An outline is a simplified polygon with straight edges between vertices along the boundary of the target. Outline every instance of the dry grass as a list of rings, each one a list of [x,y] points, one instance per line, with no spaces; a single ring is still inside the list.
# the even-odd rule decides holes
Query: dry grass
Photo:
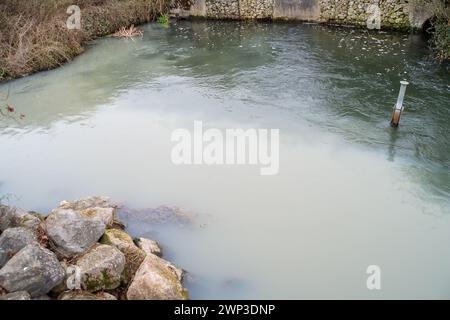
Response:
[[[75,56],[83,52],[83,46],[85,42],[100,36],[111,34],[120,28],[152,21],[161,14],[167,12],[170,0],[76,0],[77,5],[81,8],[81,30],[69,30],[66,26],[66,21],[69,16],[65,11],[74,2],[70,0],[0,0],[0,81],[20,77],[37,71],[50,69],[58,66],[70,60]]]
[[[82,52],[81,39],[80,33],[69,33],[66,29],[62,21],[54,18],[45,23],[38,23],[37,19],[18,15],[8,23],[7,32],[2,32],[0,39],[1,46],[0,51],[0,70],[2,70],[0,77],[7,78],[11,78],[25,75],[34,71],[45,69],[49,69],[69,60],[74,56]]]
[[[39,225],[36,231],[37,235],[37,240],[40,245],[44,247],[48,248],[49,244],[49,240],[45,229],[42,224],[40,225]]]
[[[143,31],[140,30],[134,27],[134,25],[133,25],[128,28],[123,27],[121,28],[112,35],[113,37],[124,38],[131,38],[136,37],[143,36]]]

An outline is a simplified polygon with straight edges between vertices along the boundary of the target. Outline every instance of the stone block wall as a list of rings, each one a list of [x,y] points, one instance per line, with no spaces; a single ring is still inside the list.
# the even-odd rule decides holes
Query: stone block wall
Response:
[[[206,0],[206,15],[208,18],[225,19],[240,19],[239,0]]]
[[[381,20],[381,27],[406,28],[410,26],[408,8],[408,2],[405,0],[351,0],[347,1],[339,0],[319,0],[320,8],[320,19],[324,21],[337,23],[341,24],[366,25],[367,21],[371,17],[375,17],[377,9],[371,8],[369,7],[372,5],[378,6]]]
[[[297,20],[366,26],[368,20],[372,21],[375,16],[379,13],[381,29],[390,28],[403,29],[411,27],[419,27],[429,16],[425,8],[415,7],[407,0],[183,0],[183,4],[190,3],[190,9],[178,8],[177,16],[201,16],[214,19],[272,19]]]
[[[240,13],[240,17],[244,19],[268,19],[272,18],[273,14],[273,7],[274,3],[273,0],[239,0]]]

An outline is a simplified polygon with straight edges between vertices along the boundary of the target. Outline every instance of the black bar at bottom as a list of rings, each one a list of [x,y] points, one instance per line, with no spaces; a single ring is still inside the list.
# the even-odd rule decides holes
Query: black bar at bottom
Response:
[[[394,316],[398,316],[402,319],[410,315],[415,317],[422,316],[426,319],[436,312],[446,314],[450,306],[450,301],[404,301],[394,300],[372,301],[362,300],[350,301],[344,300],[340,301],[330,300],[323,301],[307,300],[302,301],[290,300],[256,300],[252,301],[248,300],[221,300],[201,301],[191,300],[189,301],[0,301],[0,309],[5,319],[7,314],[13,315],[15,319],[23,314],[49,318],[61,318],[67,316],[88,319],[105,319],[105,318],[129,320],[133,317],[137,320],[184,319],[299,319],[303,318],[307,319],[325,316],[332,318],[339,316],[354,316],[359,319],[383,319]]]

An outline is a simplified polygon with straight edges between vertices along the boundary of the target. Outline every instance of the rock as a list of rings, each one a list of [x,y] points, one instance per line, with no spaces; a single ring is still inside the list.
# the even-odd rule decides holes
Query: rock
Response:
[[[94,207],[107,208],[113,208],[115,207],[110,201],[108,197],[96,196],[92,196],[94,197],[89,197],[74,201],[67,201],[65,200],[61,202],[60,203],[59,207],[65,209],[79,210],[83,210]]]
[[[177,267],[168,261],[163,259],[161,259],[163,263],[165,263],[167,268],[171,269],[176,274],[179,281],[182,282],[184,278],[185,272],[183,269]]]
[[[107,229],[100,240],[101,243],[112,245],[121,250],[132,245],[134,245],[133,239],[125,232],[121,230],[117,229]]]
[[[125,232],[121,230],[115,229],[107,229],[104,234],[100,241],[101,243],[111,245],[119,249],[124,255],[126,259],[126,262],[124,274],[124,282],[127,283],[132,279],[138,269],[145,258],[146,255],[144,251],[137,247],[130,236]]]
[[[42,295],[37,297],[36,297],[31,300],[52,300],[52,298],[47,295]]]
[[[127,300],[184,300],[188,298],[188,294],[187,290],[183,288],[180,280],[175,270],[171,267],[171,264],[153,254],[148,254],[136,273],[134,278],[127,291]]]
[[[4,205],[0,205],[0,231],[3,231],[9,228],[17,227],[21,226],[33,229],[37,228],[43,220],[38,213],[32,212],[28,212],[22,209],[18,208],[9,207]]]
[[[0,268],[4,266],[10,258],[14,256],[16,253],[29,244],[37,240],[36,234],[28,228],[20,227],[15,228],[11,228],[7,229],[1,234],[0,239]]]
[[[125,265],[126,260],[124,254],[114,246],[98,244],[77,260],[76,265],[80,268],[81,278],[81,285],[83,289],[93,292],[103,290],[111,290],[120,286]]]
[[[68,289],[68,281],[71,276],[73,280],[74,283],[76,281],[74,273],[74,270],[68,270],[68,264],[66,260],[63,260],[59,262],[64,271],[64,279],[59,284],[52,288],[50,294],[53,296],[57,296],[63,292],[66,291],[73,289],[73,288]]]
[[[3,231],[9,228],[18,226],[21,219],[22,218],[28,214],[28,212],[19,208],[13,208],[8,206],[2,205],[0,205],[0,231]]]
[[[70,292],[65,292],[61,294],[58,298],[58,300],[116,300],[118,299],[114,296],[105,292],[101,292],[96,294],[86,291],[68,291]]]
[[[58,254],[68,258],[85,252],[97,242],[103,234],[105,230],[105,223],[96,218],[81,215],[80,213],[70,209],[64,209],[58,208],[53,210],[51,214],[47,218],[45,222],[45,228],[47,232],[50,244]]]
[[[27,213],[26,215],[22,216],[17,224],[19,226],[25,227],[31,229],[36,230],[40,225],[43,220],[43,219],[40,218],[38,214],[34,213]]]
[[[64,209],[70,209],[79,212],[83,216],[100,219],[107,226],[112,226],[115,218],[115,205],[113,205],[107,197],[91,197],[73,201],[61,201],[59,208]]]
[[[120,230],[124,230],[126,227],[126,225],[122,222],[116,218],[115,218],[111,227],[112,228],[118,229]]]
[[[105,292],[98,292],[100,293],[96,293],[96,296],[102,300],[117,300],[117,298],[113,295],[109,293]]]
[[[86,209],[79,211],[79,213],[83,216],[98,219],[106,225],[104,226],[112,226],[114,221],[115,213],[114,215],[115,209],[113,208],[107,208],[94,207]]]
[[[44,248],[38,244],[29,244],[14,255],[0,271],[0,286],[4,288],[9,292],[25,291],[29,292],[32,297],[35,297],[46,294],[54,287],[60,283],[64,278],[64,271],[54,253]]]
[[[17,292],[11,293],[1,296],[0,295],[0,300],[31,300],[31,297],[29,293],[25,291],[19,291]]]
[[[142,238],[136,238],[135,241],[136,245],[141,249],[147,254],[153,254],[159,257],[162,257],[162,250],[157,242],[153,240]]]

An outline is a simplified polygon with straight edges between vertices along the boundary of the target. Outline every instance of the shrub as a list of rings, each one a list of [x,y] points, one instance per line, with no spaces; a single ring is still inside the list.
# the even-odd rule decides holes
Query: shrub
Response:
[[[450,60],[450,7],[445,7],[447,8],[441,7],[442,11],[437,12],[436,18],[433,22],[434,30],[432,39],[433,45],[437,52],[438,57],[442,60]]]
[[[450,60],[450,0],[419,0],[416,5],[423,5],[427,6],[430,10],[433,17],[430,21],[431,23],[431,27],[429,31],[432,33],[431,44],[437,55],[439,59],[444,60]]]

